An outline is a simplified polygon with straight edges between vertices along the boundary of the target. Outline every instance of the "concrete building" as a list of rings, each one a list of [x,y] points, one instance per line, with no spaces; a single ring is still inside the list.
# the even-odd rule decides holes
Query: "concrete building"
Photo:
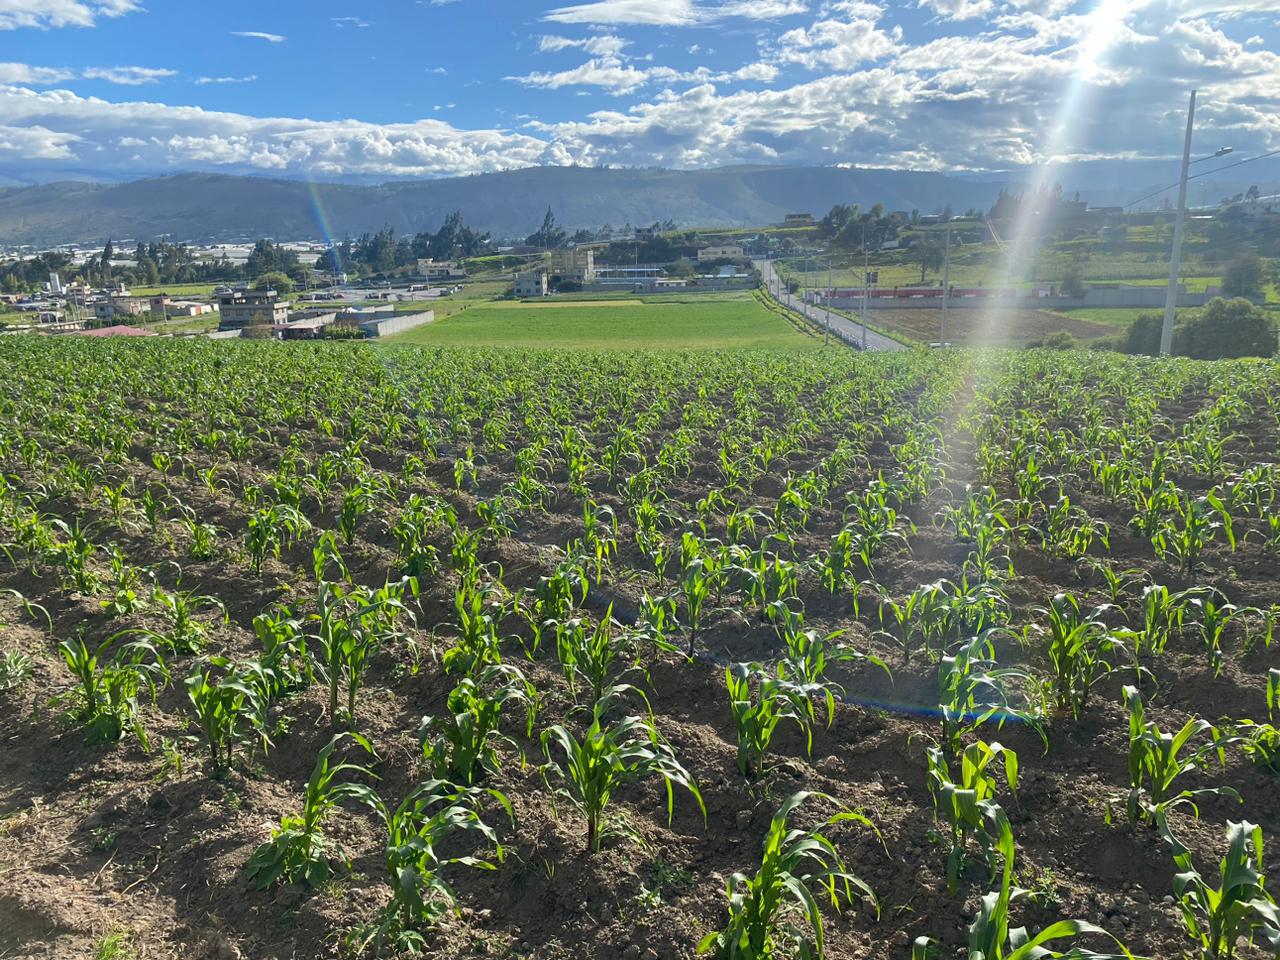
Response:
[[[576,247],[553,251],[548,273],[554,282],[572,282],[580,284],[594,283],[595,274],[594,250]]]
[[[434,321],[435,315],[433,309],[423,312],[411,314],[401,313],[393,317],[368,320],[359,324],[366,337],[375,338],[390,336],[407,331]]]
[[[262,324],[274,326],[287,323],[289,314],[289,304],[279,300],[277,292],[273,290],[256,291],[223,289],[216,295],[220,315],[219,330],[241,330],[247,327]]]
[[[150,302],[144,299],[125,296],[114,296],[109,299],[96,301],[93,305],[95,320],[102,322],[106,322],[122,316],[131,317],[136,317],[148,312],[150,308]]]
[[[783,223],[783,227],[807,227],[816,225],[816,221],[811,213],[794,213],[785,215]]]
[[[744,258],[744,252],[742,246],[735,244],[710,245],[697,251],[697,261],[702,262],[721,260],[739,260]]]
[[[514,296],[519,299],[541,297],[547,296],[549,292],[549,277],[546,268],[536,268],[516,274],[514,285]]]
[[[418,275],[429,281],[439,281],[460,280],[465,278],[467,272],[455,261],[435,261],[431,259],[418,259],[417,264],[417,271]]]
[[[168,317],[193,317],[204,316],[216,313],[218,309],[217,305],[195,301],[172,301],[165,305],[164,312]]]

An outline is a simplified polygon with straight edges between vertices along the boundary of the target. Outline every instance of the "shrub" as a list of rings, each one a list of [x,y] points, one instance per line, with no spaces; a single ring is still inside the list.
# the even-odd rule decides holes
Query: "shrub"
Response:
[[[1254,356],[1269,357],[1275,354],[1277,347],[1277,335],[1273,323],[1263,310],[1246,300],[1239,298],[1230,300],[1215,298],[1208,303],[1203,310],[1193,314],[1175,328],[1174,353],[1199,359],[1215,359]]]
[[[1082,273],[1078,267],[1071,267],[1062,280],[1061,289],[1064,296],[1078,299],[1087,295]]]
[[[1224,273],[1221,289],[1224,296],[1231,297],[1241,297],[1260,292],[1262,286],[1263,264],[1261,259],[1256,253],[1248,252],[1237,257],[1229,263]]]
[[[1277,335],[1275,327],[1265,311],[1247,300],[1214,298],[1201,310],[1180,314],[1175,325],[1172,347],[1172,354],[1201,359],[1218,359],[1254,356],[1271,357],[1277,351]],[[1139,316],[1121,339],[1118,349],[1127,354],[1156,355],[1159,351],[1163,318],[1160,313],[1147,313]]]

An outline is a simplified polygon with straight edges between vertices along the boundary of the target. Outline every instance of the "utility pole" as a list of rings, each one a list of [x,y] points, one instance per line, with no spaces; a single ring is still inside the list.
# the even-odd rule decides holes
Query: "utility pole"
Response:
[[[866,242],[866,227],[864,222],[862,226],[862,245],[864,256],[863,291],[861,316],[862,326],[862,351],[867,352],[867,333],[869,298],[869,254]]]
[[[1185,224],[1186,200],[1196,97],[1196,90],[1190,93],[1190,99],[1181,170],[1178,206],[1176,216],[1171,258],[1170,275],[1167,291],[1160,346],[1160,354],[1167,357],[1171,352],[1180,265],[1181,249]]]
[[[827,295],[825,299],[825,310],[824,314],[825,318],[824,347],[829,346],[830,334],[830,315],[832,296],[831,278],[832,272],[832,265],[831,256],[829,252],[828,256],[827,287]]]
[[[941,345],[944,349],[948,345],[947,338],[947,314],[949,294],[949,273],[951,244],[950,240],[951,229],[948,224],[945,235],[944,268],[941,311]]]

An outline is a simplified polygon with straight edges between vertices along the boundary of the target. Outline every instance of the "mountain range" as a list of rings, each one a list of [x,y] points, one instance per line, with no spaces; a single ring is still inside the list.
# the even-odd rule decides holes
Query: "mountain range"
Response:
[[[461,210],[467,223],[500,238],[520,238],[536,230],[550,205],[560,225],[570,229],[674,220],[680,226],[759,225],[781,221],[787,213],[809,212],[819,217],[835,203],[884,204],[886,209],[939,212],[948,204],[956,211],[990,206],[1001,188],[1018,189],[1023,181],[1012,175],[969,176],[875,168],[740,166],[701,170],[629,169],[548,166],[458,178],[391,182],[373,186],[194,173],[149,178],[123,183],[65,181],[0,189],[0,245],[48,245],[166,238],[192,242],[272,237],[280,240],[337,239],[390,225],[402,234],[436,230],[450,211]],[[1166,164],[1140,170],[1120,166],[1066,169],[1061,177],[1064,188],[1096,203],[1117,203],[1140,195],[1148,183],[1167,184]]]

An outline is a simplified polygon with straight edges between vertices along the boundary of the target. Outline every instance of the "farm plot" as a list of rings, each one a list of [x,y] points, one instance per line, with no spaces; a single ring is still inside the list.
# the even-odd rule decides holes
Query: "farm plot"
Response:
[[[1042,310],[1007,309],[998,311],[993,315],[979,309],[955,308],[947,311],[948,337],[949,341],[979,344],[1001,344],[1040,340],[1052,333],[1064,330],[1080,340],[1089,340],[1114,333],[1114,326],[1081,317]],[[934,308],[873,310],[869,320],[889,331],[899,333],[919,342],[936,342],[940,336],[941,310]]]
[[[502,302],[475,306],[459,314],[400,336],[396,341],[451,346],[581,349],[673,349],[770,348],[783,350],[812,349],[820,344],[819,339],[767,308],[753,292],[699,299],[638,301],[625,300]]]
[[[0,622],[4,622],[0,775],[0,951],[13,956],[96,957],[108,942],[142,957],[333,957],[419,949],[428,957],[666,958],[783,956],[797,939],[832,958],[1009,957],[1004,922],[1061,935],[1052,946],[1152,956],[1270,957],[1280,930],[1256,869],[1276,875],[1280,670],[1276,670],[1280,366],[1027,353],[864,355],[837,353],[535,353],[318,344],[69,342],[6,337],[0,399]],[[1225,855],[1242,904],[1228,930],[1204,912]]]

